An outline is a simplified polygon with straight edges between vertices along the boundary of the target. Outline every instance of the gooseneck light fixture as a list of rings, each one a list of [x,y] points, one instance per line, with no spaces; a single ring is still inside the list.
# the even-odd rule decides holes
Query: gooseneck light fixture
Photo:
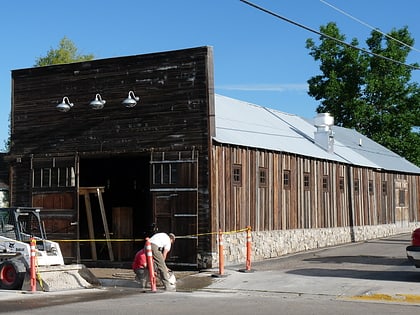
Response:
[[[128,93],[128,97],[122,101],[122,103],[125,107],[130,108],[135,107],[140,98],[136,96],[135,95],[133,91],[129,91]]]
[[[91,101],[89,105],[90,105],[92,109],[97,110],[99,110],[103,108],[106,102],[106,100],[103,100],[100,94],[96,94],[95,97],[95,99]]]
[[[59,110],[61,112],[67,112],[72,108],[74,104],[70,102],[68,97],[66,95],[63,99],[61,103],[56,106],[57,110]]]

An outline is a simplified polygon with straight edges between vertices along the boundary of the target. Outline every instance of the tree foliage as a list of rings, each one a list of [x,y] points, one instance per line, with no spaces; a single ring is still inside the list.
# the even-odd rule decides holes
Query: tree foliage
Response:
[[[78,49],[72,41],[66,37],[63,37],[60,41],[57,49],[51,48],[47,53],[45,57],[40,57],[36,59],[35,67],[47,66],[50,65],[70,63],[75,62],[88,61],[94,59],[94,56],[91,54],[86,55],[82,55],[78,53]]]
[[[328,112],[333,115],[336,124],[348,128],[353,128],[377,142],[414,163],[420,167],[420,134],[413,131],[413,127],[420,126],[420,88],[418,84],[411,82],[411,73],[418,65],[405,65],[407,57],[414,43],[407,28],[393,29],[387,36],[374,30],[366,41],[367,50],[375,54],[370,54],[321,35],[319,39],[320,44],[316,45],[314,39],[308,39],[306,45],[315,61],[319,61],[321,73],[308,80],[309,88],[308,94],[321,102],[316,109],[317,113]],[[345,36],[341,34],[336,24],[332,22],[320,27],[320,32],[342,41],[346,40]],[[351,46],[358,46],[358,39],[352,39]]]
[[[38,67],[51,65],[58,64],[70,63],[74,62],[87,61],[94,59],[94,55],[90,54],[86,55],[82,55],[78,53],[78,49],[72,41],[66,37],[63,37],[60,41],[57,49],[51,48],[47,53],[45,57],[41,57],[37,58],[34,67]],[[10,136],[10,115],[9,118],[9,135],[8,139],[4,143],[4,150],[9,152],[11,143]]]
[[[5,141],[4,139],[4,152],[8,152],[10,151],[11,137],[10,133],[11,127],[10,125],[11,117],[9,113],[8,124],[8,137]]]

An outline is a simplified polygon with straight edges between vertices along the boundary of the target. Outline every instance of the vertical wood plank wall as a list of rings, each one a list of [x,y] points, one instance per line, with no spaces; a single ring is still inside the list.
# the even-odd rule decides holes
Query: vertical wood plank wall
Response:
[[[208,179],[208,161],[210,137],[214,135],[214,100],[213,55],[212,47],[205,46],[193,48],[123,57],[119,57],[43,67],[12,70],[11,150],[9,154],[11,206],[32,206],[33,193],[50,194],[56,187],[42,187],[35,192],[31,184],[31,161],[35,158],[52,158],[69,155],[77,155],[82,159],[94,159],[101,160],[126,158],[143,160],[153,152],[173,153],[199,151],[198,172],[198,233],[209,232],[211,220],[209,212]],[[131,90],[141,99],[134,108],[125,108],[121,103]],[[92,110],[89,104],[98,92],[107,102],[102,110]],[[74,105],[68,113],[58,112],[56,108],[65,95]],[[197,252],[211,252],[209,237],[204,236],[199,239]],[[78,213],[78,203],[74,201],[73,213],[75,217]],[[74,200],[78,200],[77,187],[74,187]],[[79,176],[86,178],[86,173]]]
[[[233,231],[242,229],[249,225],[256,231],[339,227],[386,224],[395,223],[396,194],[394,183],[402,178],[408,186],[406,207],[411,221],[417,221],[420,217],[418,195],[419,197],[419,176],[401,175],[326,161],[285,153],[272,152],[226,145],[217,144],[212,146],[212,198],[215,228],[225,231]],[[241,185],[232,185],[232,165],[241,166]],[[259,168],[267,169],[267,185],[261,186],[259,180]],[[286,189],[283,184],[283,174],[285,170],[290,171],[290,188]],[[309,186],[304,185],[304,175],[309,175]],[[359,188],[355,187],[355,181],[359,181]]]

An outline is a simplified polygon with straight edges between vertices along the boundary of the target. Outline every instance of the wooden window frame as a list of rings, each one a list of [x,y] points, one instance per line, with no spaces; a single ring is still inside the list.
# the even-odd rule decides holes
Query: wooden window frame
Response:
[[[360,183],[359,178],[355,178],[354,181],[354,192],[358,194],[360,191]]]
[[[373,180],[368,180],[368,189],[369,195],[374,195],[374,185]]]
[[[236,187],[241,187],[242,185],[242,165],[238,164],[234,164],[232,167],[232,185]]]
[[[71,166],[67,167],[59,167],[56,166],[52,167],[48,167],[34,168],[32,171],[32,188],[38,189],[39,188],[60,188],[75,187],[74,172],[74,167]]]
[[[388,193],[388,185],[387,181],[382,181],[382,193],[385,197]]]
[[[328,192],[330,191],[329,176],[327,175],[323,175],[322,180],[322,187],[324,192]]]
[[[178,180],[178,174],[177,163],[156,163],[152,164],[152,186],[173,186],[177,184]]]
[[[311,179],[310,174],[309,172],[305,172],[303,175],[303,186],[304,190],[310,190],[311,188]]]
[[[267,187],[268,185],[268,176],[267,168],[261,167],[259,167],[259,175],[258,177],[259,187]]]
[[[283,170],[283,189],[288,190],[292,189],[291,188],[291,176],[290,178],[291,173],[290,170]]]
[[[340,176],[339,179],[339,188],[340,192],[344,193],[345,187],[344,177],[342,176]]]
[[[405,193],[406,191],[402,189],[400,189],[399,192],[399,205],[400,207],[404,207],[406,206],[406,202]]]

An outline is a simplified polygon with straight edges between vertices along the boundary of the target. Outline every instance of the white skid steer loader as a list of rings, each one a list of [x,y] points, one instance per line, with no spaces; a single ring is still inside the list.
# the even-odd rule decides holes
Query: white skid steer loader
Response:
[[[65,265],[59,244],[53,241],[47,240],[43,226],[40,217],[40,209],[27,207],[16,207],[12,208],[0,208],[0,289],[17,290],[29,290],[30,286],[30,238],[36,239],[36,259],[37,291],[56,291],[83,288],[88,288],[100,285],[98,280],[84,265],[78,264]]]

